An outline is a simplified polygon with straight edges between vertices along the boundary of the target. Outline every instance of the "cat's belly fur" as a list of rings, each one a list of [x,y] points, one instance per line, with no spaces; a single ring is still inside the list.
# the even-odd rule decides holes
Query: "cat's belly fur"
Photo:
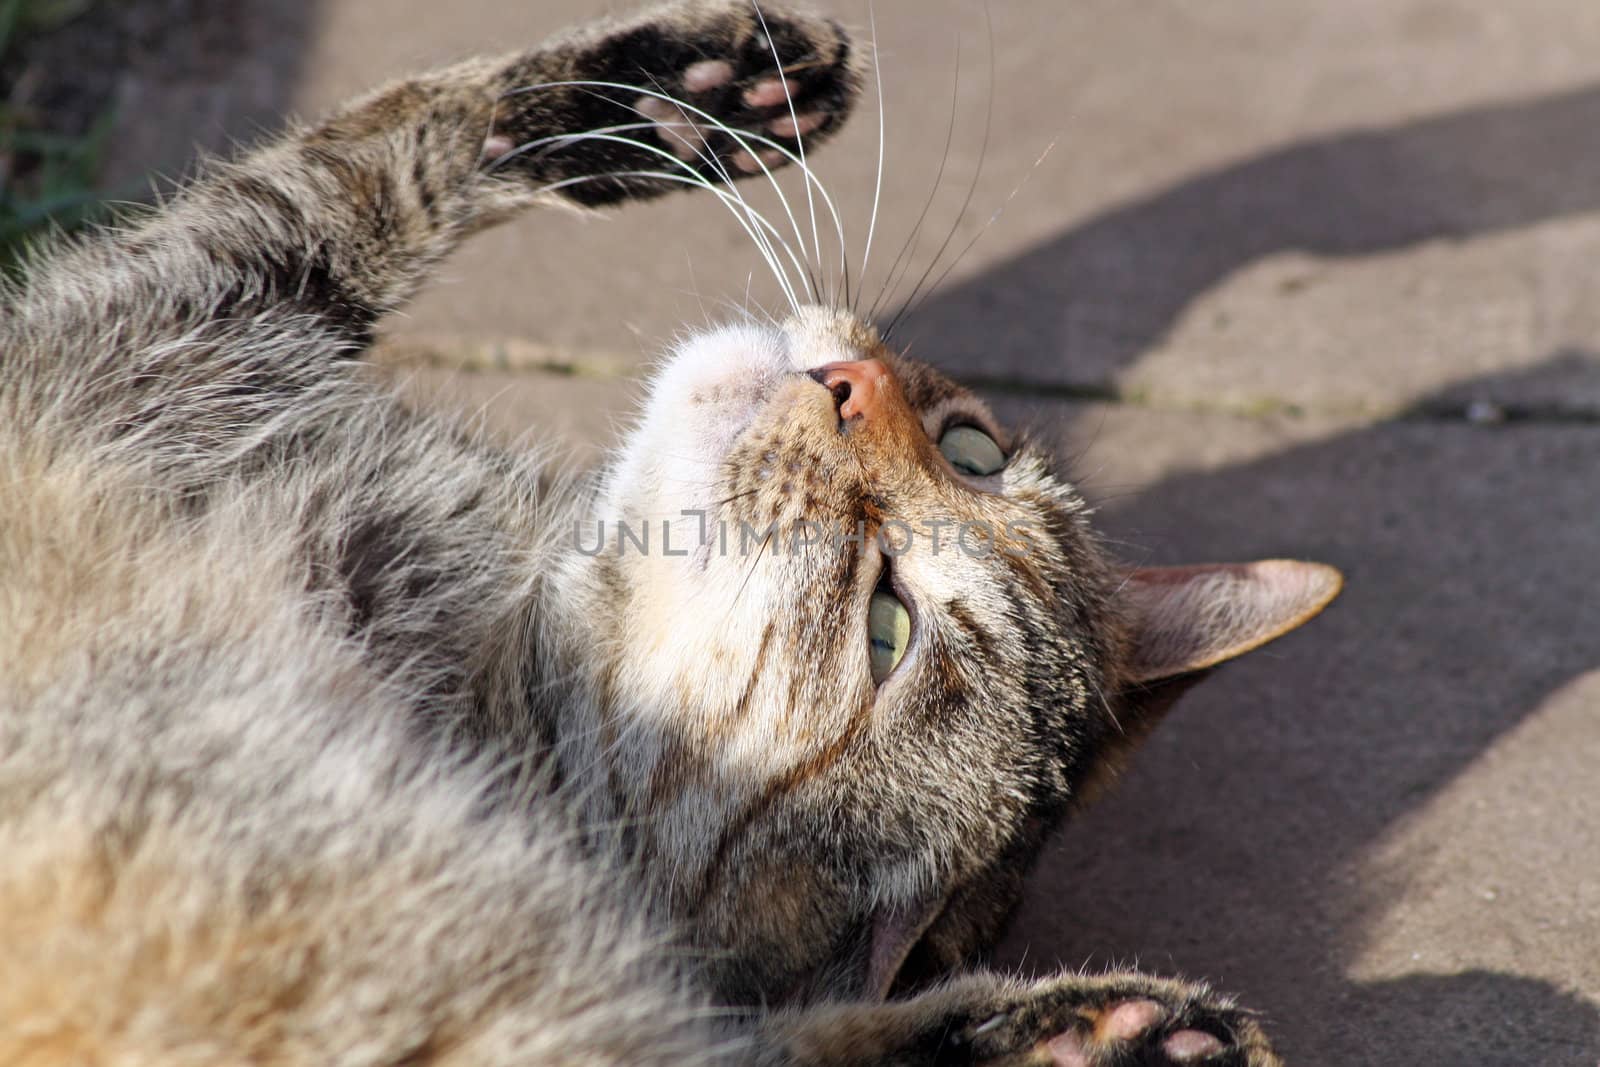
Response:
[[[304,587],[305,560],[246,494],[222,501],[185,528],[166,521],[117,471],[46,458],[0,433],[0,746],[0,1010],[0,1063],[100,1062],[121,1047],[163,1048],[166,1064],[215,1063],[222,1049],[272,1062],[396,1062],[450,1032],[519,1062],[683,1063],[714,1040],[697,1001],[658,959],[659,937],[615,901],[617,875],[575,851],[557,797],[531,797],[516,815],[485,815],[483,768],[424,759],[399,693]],[[611,1002],[652,1018],[649,1028],[611,1025]]]

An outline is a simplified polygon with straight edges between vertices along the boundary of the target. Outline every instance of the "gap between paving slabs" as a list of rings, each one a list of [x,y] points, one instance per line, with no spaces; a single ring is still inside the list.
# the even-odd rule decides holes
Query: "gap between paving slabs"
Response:
[[[1600,425],[1600,405],[1586,401],[1511,402],[1467,397],[1385,405],[1380,403],[1314,405],[1266,394],[1248,397],[1217,397],[1100,382],[1040,382],[1002,376],[965,375],[958,380],[976,391],[1008,396],[1099,403],[1153,411],[1221,415],[1245,419],[1323,417],[1369,420],[1458,423],[1488,427],[1503,424]],[[640,360],[605,351],[577,351],[517,338],[423,338],[388,339],[374,348],[371,361],[386,368],[425,367],[471,372],[491,372],[630,381],[640,375]]]

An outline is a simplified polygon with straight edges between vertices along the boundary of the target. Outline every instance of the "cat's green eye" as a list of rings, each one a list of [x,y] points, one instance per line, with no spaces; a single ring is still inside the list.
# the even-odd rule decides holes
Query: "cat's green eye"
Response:
[[[909,612],[899,599],[889,592],[881,590],[872,593],[868,616],[869,660],[874,684],[881,684],[900,662],[905,653],[910,640],[911,622]]]
[[[944,432],[938,443],[939,450],[957,471],[976,476],[984,476],[996,473],[1005,465],[1005,456],[996,442],[987,434],[973,426],[962,424],[951,427]]]

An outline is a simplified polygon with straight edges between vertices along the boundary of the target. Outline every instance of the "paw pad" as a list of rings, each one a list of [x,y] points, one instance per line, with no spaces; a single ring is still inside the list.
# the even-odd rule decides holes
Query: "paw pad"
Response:
[[[598,205],[704,182],[718,183],[784,165],[832,132],[847,116],[860,89],[847,36],[831,21],[748,8],[742,4],[707,4],[659,20],[646,17],[563,58],[556,77],[539,61],[512,68],[493,131],[481,146],[484,163],[506,175],[527,173],[579,203]]]
[[[738,131],[792,143],[825,128],[833,114],[826,102],[820,105],[811,99],[811,85],[801,79],[773,74],[746,76],[741,80],[735,64],[726,59],[699,60],[683,69],[678,79],[686,98],[681,102],[646,92],[632,100],[631,109],[655,124],[656,137],[677,157],[687,162],[706,161],[715,156],[725,156],[736,170],[750,175],[782,165],[787,160],[783,150],[723,137],[712,117]],[[729,141],[737,142],[739,146],[728,152]],[[736,99],[739,106],[730,110],[731,99]],[[737,88],[737,97],[729,96]]]
[[[1146,998],[1134,998],[1111,1003],[1086,1016],[1092,1025],[1088,1028],[1075,1028],[1051,1038],[1044,1043],[1054,1067],[1093,1067],[1110,1062],[1156,1067],[1201,1063],[1227,1050],[1227,1044],[1208,1031],[1187,1027],[1164,1032],[1172,1014],[1158,1001]]]
[[[725,60],[706,60],[692,64],[684,70],[682,77],[684,88],[691,93],[701,93],[722,87],[732,81],[735,72],[732,64]]]
[[[1178,1031],[1163,1041],[1163,1051],[1176,1062],[1183,1063],[1193,1062],[1212,1056],[1223,1051],[1225,1047],[1222,1041],[1213,1035],[1204,1031],[1191,1029]]]
[[[743,93],[742,99],[746,106],[754,108],[767,108],[785,104],[801,92],[801,84],[788,78],[770,77],[758,81]]]

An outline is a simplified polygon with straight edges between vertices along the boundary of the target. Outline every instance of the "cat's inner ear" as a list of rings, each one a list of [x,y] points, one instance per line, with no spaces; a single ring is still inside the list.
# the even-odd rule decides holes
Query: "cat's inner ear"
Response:
[[[1123,684],[1146,684],[1208,668],[1258,647],[1294,629],[1319,613],[1339,592],[1344,581],[1339,571],[1326,565],[1290,560],[1268,560],[1249,563],[1130,569],[1125,574],[1125,583],[1117,595],[1129,631],[1130,647],[1120,673]]]
[[[882,905],[875,910],[871,918],[868,968],[863,996],[876,1002],[886,999],[910,952],[944,907],[946,898],[940,894],[905,905]]]

